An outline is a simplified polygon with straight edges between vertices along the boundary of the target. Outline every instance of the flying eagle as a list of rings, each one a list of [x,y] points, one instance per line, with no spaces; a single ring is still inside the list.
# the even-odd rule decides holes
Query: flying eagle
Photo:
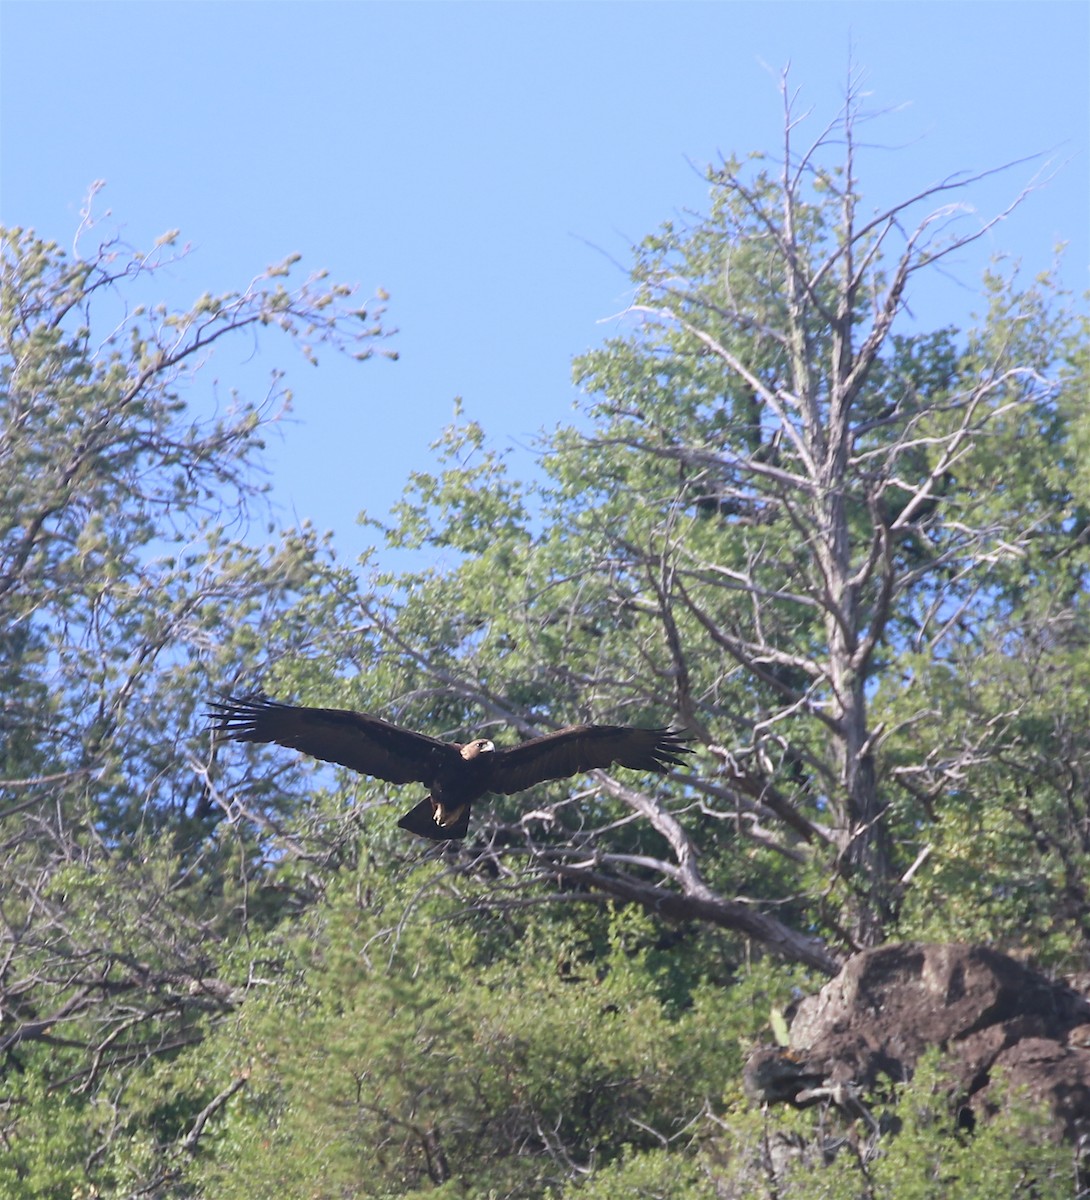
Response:
[[[256,695],[210,702],[213,732],[239,742],[278,744],[395,784],[421,782],[431,793],[400,819],[398,826],[435,841],[465,838],[472,804],[488,792],[510,795],[544,781],[560,779],[616,764],[635,770],[666,774],[671,766],[685,765],[678,755],[689,752],[679,731],[621,726],[575,725],[503,750],[484,737],[465,743],[449,743],[397,726],[371,715],[347,710],[290,706]]]

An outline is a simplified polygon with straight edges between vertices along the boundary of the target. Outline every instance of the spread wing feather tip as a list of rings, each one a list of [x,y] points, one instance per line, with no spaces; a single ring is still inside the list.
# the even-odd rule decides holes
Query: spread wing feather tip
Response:
[[[400,727],[367,714],[338,709],[301,707],[276,702],[258,693],[239,698],[226,697],[209,703],[213,732],[239,742],[275,743],[392,783],[429,782],[436,764],[457,758],[457,749],[436,739]]]
[[[689,753],[684,732],[670,729],[645,729],[623,726],[580,725],[566,728],[497,753],[490,790],[505,794],[511,794],[547,780],[561,779],[596,769],[607,769],[615,764],[631,769],[667,774],[671,767],[685,765],[679,755]]]

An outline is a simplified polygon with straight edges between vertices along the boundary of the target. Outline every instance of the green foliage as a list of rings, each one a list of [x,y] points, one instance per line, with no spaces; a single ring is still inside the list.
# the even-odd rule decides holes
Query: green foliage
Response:
[[[202,1041],[209,1021],[236,1006],[253,964],[239,948],[298,904],[270,864],[285,852],[269,842],[269,825],[296,805],[293,798],[258,781],[241,804],[227,772],[214,776],[200,706],[213,690],[306,641],[306,629],[287,621],[273,637],[268,627],[304,595],[333,590],[335,574],[313,530],[288,531],[269,548],[246,545],[247,517],[262,503],[257,471],[263,431],[288,399],[277,374],[267,399],[205,415],[182,394],[216,342],[253,326],[268,326],[315,344],[367,354],[382,330],[344,307],[345,287],[311,282],[289,291],[279,267],[244,292],[204,298],[189,312],[171,312],[138,294],[170,260],[171,237],[146,255],[106,242],[88,259],[72,259],[24,230],[3,230],[0,320],[0,662],[5,704],[0,729],[0,962],[5,1084],[0,1110],[5,1150],[4,1195],[65,1196],[166,1185],[163,1148],[181,1138],[208,1098],[177,1068],[170,1102],[148,1100],[158,1063],[174,1062]]]
[[[869,1124],[857,1118],[849,1123],[833,1108],[802,1111],[729,1112],[718,1133],[704,1142],[698,1159],[716,1181],[716,1197],[779,1197],[783,1200],[990,1200],[1034,1195],[1044,1200],[1069,1200],[1073,1193],[1073,1149],[1058,1142],[1048,1113],[1017,1096],[1007,1096],[999,1112],[970,1134],[959,1125],[955,1090],[936,1051],[921,1058],[914,1078],[872,1108]]]
[[[621,1160],[594,1171],[585,1184],[573,1183],[563,1191],[556,1193],[556,1200],[670,1200],[716,1200],[717,1193],[714,1182],[702,1164],[681,1152],[661,1149],[628,1153]]]
[[[870,1171],[874,1196],[902,1200],[988,1200],[992,1197],[1030,1195],[1046,1200],[1065,1200],[1072,1195],[1072,1157],[1070,1148],[1056,1143],[1049,1114],[1016,1099],[973,1137],[954,1134],[945,1082],[936,1059],[922,1063],[915,1080],[901,1091],[895,1113],[904,1124]]]
[[[99,1143],[109,1124],[108,1113],[102,1108],[88,1105],[75,1096],[56,1095],[44,1076],[36,1074],[31,1063],[30,1077],[21,1089],[18,1120],[6,1129],[6,1152],[0,1159],[0,1194],[11,1197],[48,1198],[79,1195],[87,1180],[86,1161],[88,1148]]]
[[[214,1044],[231,1069],[251,1068],[249,1085],[218,1136],[232,1149],[208,1164],[208,1188],[219,1197],[286,1194],[400,1196],[451,1180],[463,1195],[543,1195],[589,1166],[607,1163],[681,1135],[718,1098],[738,1071],[745,1020],[728,1003],[726,990],[698,985],[681,1001],[673,979],[656,965],[654,926],[632,913],[586,910],[577,942],[571,924],[553,930],[506,913],[460,921],[465,905],[488,891],[474,886],[451,904],[430,900],[405,911],[412,889],[366,877],[337,886],[315,926],[294,939],[292,977],[300,981],[249,1004]]]

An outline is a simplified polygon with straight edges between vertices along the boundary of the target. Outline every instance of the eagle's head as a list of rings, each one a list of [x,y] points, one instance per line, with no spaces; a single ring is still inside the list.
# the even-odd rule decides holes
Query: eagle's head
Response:
[[[483,755],[490,754],[495,751],[495,747],[492,741],[487,739],[477,739],[462,746],[460,751],[461,757],[467,761],[473,761]]]

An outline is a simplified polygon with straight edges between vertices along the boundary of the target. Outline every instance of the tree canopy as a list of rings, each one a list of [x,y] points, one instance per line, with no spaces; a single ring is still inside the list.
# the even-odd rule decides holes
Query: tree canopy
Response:
[[[739,1079],[743,1056],[853,951],[903,937],[984,941],[1072,975],[1090,969],[1090,760],[1087,745],[1087,320],[1052,278],[997,265],[982,282],[980,314],[963,328],[931,327],[911,306],[915,279],[985,233],[947,204],[977,181],[945,180],[879,212],[868,207],[858,161],[860,115],[854,98],[815,139],[787,103],[780,150],[709,167],[707,212],[671,222],[632,249],[632,305],[613,336],[573,364],[587,401],[581,424],[542,436],[539,478],[515,479],[485,430],[462,413],[436,443],[437,464],[414,473],[370,563],[346,570],[310,527],[277,530],[262,502],[261,439],[290,397],[279,371],[262,400],[210,405],[193,384],[211,349],[246,330],[364,359],[388,352],[383,314],[319,275],[295,285],[291,260],[248,287],[175,313],[147,298],[174,238],[140,254],[110,241],[76,258],[20,229],[4,231],[0,365],[0,668],[5,682],[0,739],[0,1191],[15,1196],[679,1196],[753,1195],[771,1118],[748,1110]],[[271,747],[214,744],[203,711],[214,693],[256,688],[293,703],[360,709],[444,738],[514,740],[582,721],[685,727],[697,748],[692,768],[640,779],[600,772],[478,805],[466,844],[429,849],[395,828],[407,795]],[[872,1170],[846,1154],[821,1178],[801,1169],[774,1184],[782,1196],[920,1193],[989,1196],[1028,1170],[1045,1196],[1069,1185],[1033,1114],[1015,1112],[975,1158],[938,1111],[929,1074],[914,1082],[913,1118]],[[414,551],[411,570],[383,570],[385,549]],[[784,1137],[811,1126],[799,1113],[779,1121]]]

